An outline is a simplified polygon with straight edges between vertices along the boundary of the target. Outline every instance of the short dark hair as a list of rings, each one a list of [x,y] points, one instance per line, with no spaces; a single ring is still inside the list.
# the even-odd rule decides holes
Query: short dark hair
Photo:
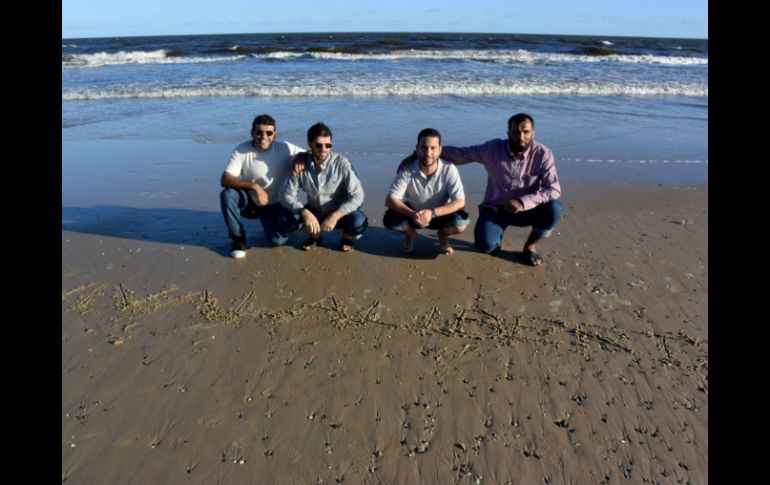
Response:
[[[431,128],[425,128],[419,132],[417,141],[418,145],[420,141],[423,137],[437,137],[439,140],[439,144],[441,144],[441,136],[439,132],[435,129]]]
[[[512,116],[508,121],[508,129],[511,129],[512,124],[519,124],[525,120],[530,120],[533,129],[535,127],[535,123],[533,118],[529,115],[525,113],[519,113]]]
[[[322,122],[318,122],[309,128],[307,132],[307,138],[308,142],[312,141],[319,137],[327,137],[333,138],[332,133],[329,127]]]
[[[275,119],[271,116],[267,114],[262,114],[255,117],[252,124],[252,131],[254,131],[257,125],[269,125],[275,127],[276,125]]]

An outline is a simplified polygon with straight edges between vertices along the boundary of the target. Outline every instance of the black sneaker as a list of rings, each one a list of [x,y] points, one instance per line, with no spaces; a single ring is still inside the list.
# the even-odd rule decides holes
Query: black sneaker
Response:
[[[233,240],[231,248],[232,249],[231,254],[232,257],[238,259],[243,258],[247,255],[245,251],[247,248],[245,238],[243,235],[232,239]]]

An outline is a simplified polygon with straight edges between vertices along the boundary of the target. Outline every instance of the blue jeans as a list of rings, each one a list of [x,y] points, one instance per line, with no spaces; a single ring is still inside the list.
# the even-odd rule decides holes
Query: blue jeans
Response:
[[[354,211],[340,218],[337,222],[334,229],[339,229],[343,231],[343,236],[355,240],[359,239],[363,233],[368,227],[368,218],[361,210],[355,210]],[[289,216],[282,224],[282,228],[288,232],[292,232],[296,230],[304,229],[305,225],[301,215],[298,213],[293,214],[289,212]],[[304,207],[314,214],[320,224],[330,213],[322,213],[306,206]]]
[[[430,229],[440,230],[446,227],[461,227],[467,225],[470,221],[468,213],[461,209],[450,214],[433,218],[427,228]],[[383,226],[389,229],[401,231],[408,225],[415,229],[422,229],[417,227],[412,218],[397,212],[391,209],[387,209],[383,218]],[[411,207],[408,203],[407,206]]]
[[[511,213],[501,208],[496,209],[486,206],[479,206],[479,217],[474,230],[474,244],[480,251],[488,254],[500,249],[504,231],[508,226],[527,227],[532,226],[532,231],[542,237],[549,237],[560,217],[563,209],[560,200],[554,200],[541,204],[531,209],[517,213]]]
[[[240,219],[242,217],[249,219],[260,219],[266,240],[272,245],[277,246],[284,244],[288,239],[289,232],[282,230],[281,221],[285,219],[287,214],[291,217],[291,213],[278,203],[261,206],[256,205],[248,195],[246,190],[226,188],[221,191],[220,196],[221,209],[231,238],[245,237],[244,227]]]

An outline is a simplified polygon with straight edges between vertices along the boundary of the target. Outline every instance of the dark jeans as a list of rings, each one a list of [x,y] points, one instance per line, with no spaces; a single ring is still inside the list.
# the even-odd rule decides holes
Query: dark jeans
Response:
[[[354,211],[340,218],[337,222],[334,229],[339,229],[343,231],[343,237],[348,237],[355,240],[360,238],[361,236],[368,227],[368,218],[361,210],[355,210]],[[290,233],[296,230],[304,229],[305,225],[301,215],[298,213],[289,213],[287,218],[283,221],[280,227]],[[321,213],[309,207],[305,207],[318,219],[319,225],[330,213]]]
[[[446,227],[461,227],[467,225],[470,221],[468,213],[461,209],[452,213],[432,219],[426,229],[431,229],[440,230]],[[386,228],[400,231],[408,225],[415,229],[424,229],[417,226],[412,218],[397,212],[391,209],[387,209],[383,218],[383,224]]]
[[[502,208],[496,209],[485,206],[479,206],[479,217],[474,230],[475,245],[480,251],[488,254],[500,248],[504,230],[509,226],[527,227],[532,226],[534,232],[543,237],[548,237],[560,218],[563,209],[560,200],[553,200],[546,203],[540,204],[529,210],[516,213],[510,213]]]
[[[245,236],[244,228],[240,218],[255,219],[260,219],[266,240],[276,246],[284,244],[288,239],[289,231],[282,231],[283,221],[292,214],[278,203],[261,206],[256,205],[248,195],[246,190],[226,188],[220,192],[221,209],[231,238]]]

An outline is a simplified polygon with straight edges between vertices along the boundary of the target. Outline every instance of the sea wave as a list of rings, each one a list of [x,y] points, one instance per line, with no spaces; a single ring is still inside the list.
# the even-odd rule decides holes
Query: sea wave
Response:
[[[543,63],[595,63],[600,62],[642,64],[673,65],[685,66],[694,65],[708,65],[708,59],[699,57],[613,54],[605,55],[596,55],[545,53],[539,53],[520,49],[518,50],[419,50],[401,51],[378,54],[361,54],[322,52],[314,52],[306,54],[285,51],[262,54],[251,54],[255,57],[278,58],[287,58],[305,55],[318,59],[328,59],[357,61],[364,60],[393,60],[416,59],[456,60],[465,60],[492,61],[506,63],[538,64]]]
[[[599,48],[581,53],[570,54],[558,53],[538,53],[522,49],[512,50],[398,50],[385,53],[357,52],[348,52],[331,49],[312,48],[304,51],[263,49],[250,49],[237,45],[232,47],[208,51],[206,56],[187,55],[184,51],[164,49],[149,51],[121,51],[112,53],[102,52],[87,54],[66,54],[62,56],[62,68],[95,67],[124,64],[152,64],[218,62],[229,62],[247,59],[268,60],[290,60],[303,57],[321,60],[350,61],[448,60],[459,60],[521,64],[584,63],[615,63],[690,66],[708,65],[708,58],[699,57],[619,54],[610,49]]]
[[[142,87],[129,87],[110,89],[67,89],[62,91],[62,101],[144,98],[238,97],[247,96],[272,98],[291,97],[412,97],[447,96],[497,96],[534,95],[542,96],[559,95],[598,96],[666,96],[708,97],[708,85],[677,83],[641,84],[589,83],[538,83],[534,82],[480,83],[465,81],[429,82],[394,82],[383,80],[378,83],[360,84],[325,84],[300,86],[295,84],[269,86],[263,83],[252,85]]]
[[[62,68],[68,68],[99,67],[111,65],[134,64],[165,64],[238,61],[247,57],[243,55],[200,57],[187,57],[180,51],[160,49],[152,51],[121,51],[113,53],[100,52],[91,54],[66,54],[62,56]]]

